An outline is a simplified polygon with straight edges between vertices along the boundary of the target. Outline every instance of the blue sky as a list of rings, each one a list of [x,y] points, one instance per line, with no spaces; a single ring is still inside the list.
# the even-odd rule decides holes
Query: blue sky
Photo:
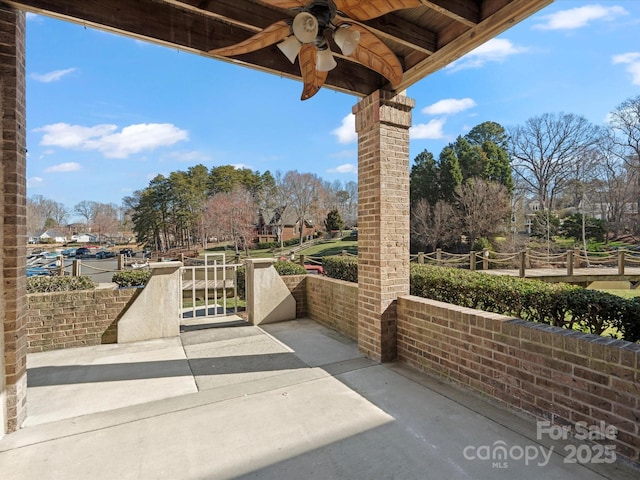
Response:
[[[84,200],[120,205],[123,197],[146,187],[151,178],[202,163],[208,167],[231,164],[256,170],[312,172],[327,180],[357,181],[357,146],[351,110],[358,98],[326,89],[304,103],[299,100],[302,86],[299,82],[41,16],[27,16],[27,114],[28,124],[27,195],[41,195],[70,208]],[[528,118],[546,113],[576,113],[597,124],[604,124],[608,113],[626,99],[640,95],[640,0],[556,0],[555,3],[440,71],[411,87],[406,94],[416,100],[411,131],[410,160],[426,148],[438,156],[443,147],[482,121],[495,121],[506,127],[524,123]]]

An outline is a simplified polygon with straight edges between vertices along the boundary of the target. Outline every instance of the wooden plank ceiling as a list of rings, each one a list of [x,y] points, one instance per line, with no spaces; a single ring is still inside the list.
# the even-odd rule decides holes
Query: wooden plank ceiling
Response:
[[[297,11],[290,8],[277,8],[273,4],[296,5],[297,1],[214,0],[5,0],[4,3],[20,9],[82,24],[189,51],[216,59],[235,63],[290,78],[301,79],[300,66],[289,62],[274,44],[256,51],[229,58],[213,55],[209,51],[241,42],[278,21],[293,19]],[[401,91],[450,63],[551,3],[554,0],[408,0],[404,5],[418,5],[413,7],[394,11],[373,19],[357,22],[371,31],[393,51],[402,65],[403,75],[399,83],[392,86],[386,78],[349,57],[343,56],[333,42],[330,46],[339,66],[329,72],[324,87],[364,97],[378,89]],[[342,4],[358,6],[382,0],[364,1],[342,0]]]

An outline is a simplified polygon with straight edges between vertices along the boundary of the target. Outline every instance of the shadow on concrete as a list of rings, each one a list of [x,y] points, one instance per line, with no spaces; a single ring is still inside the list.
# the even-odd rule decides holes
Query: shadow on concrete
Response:
[[[242,320],[232,320],[220,322],[221,321],[202,323],[191,325],[181,325],[180,330],[181,333],[195,331],[218,328],[240,327],[244,327],[251,326],[246,321]]]
[[[28,369],[28,387],[40,387],[56,385],[68,385],[86,383],[113,382],[156,378],[190,376],[209,376],[233,374],[252,372],[261,372],[307,368],[309,367],[293,353],[286,352],[254,355],[245,355],[142,362],[121,363],[90,365],[71,365],[38,367]]]

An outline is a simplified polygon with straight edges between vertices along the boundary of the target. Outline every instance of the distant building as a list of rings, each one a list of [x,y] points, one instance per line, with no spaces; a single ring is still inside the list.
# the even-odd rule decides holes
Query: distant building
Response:
[[[39,231],[32,235],[28,236],[28,243],[67,243],[67,238],[62,232],[52,229],[46,229],[48,230]]]
[[[79,243],[93,243],[98,241],[98,236],[94,234],[83,233],[81,234],[72,235],[71,237],[71,241]]]
[[[292,211],[287,211],[281,220],[282,208],[277,208],[273,210],[264,211],[260,214],[257,229],[257,243],[286,241],[299,238],[302,228],[302,237],[305,238],[313,237],[316,233],[316,229],[312,221],[308,220],[303,221]]]

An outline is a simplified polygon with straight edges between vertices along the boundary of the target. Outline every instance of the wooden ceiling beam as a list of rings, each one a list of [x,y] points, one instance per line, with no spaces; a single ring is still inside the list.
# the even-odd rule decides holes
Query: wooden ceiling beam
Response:
[[[420,0],[422,4],[437,12],[469,27],[475,27],[480,21],[480,9],[476,0]]]
[[[399,91],[407,88],[430,74],[443,68],[457,60],[464,55],[516,24],[552,3],[555,0],[542,0],[535,2],[528,0],[512,0],[505,6],[479,23],[476,27],[469,29],[447,44],[443,46],[435,53],[405,71],[401,84],[396,87]]]
[[[6,3],[16,8],[144,40],[210,57],[207,52],[212,49],[233,44],[252,34],[247,29],[213,17],[185,9],[179,9],[165,1],[147,0],[84,0],[80,2],[72,0],[9,0]],[[387,82],[382,76],[357,63],[340,61],[338,66],[329,76],[326,87],[360,96],[368,94],[385,86]],[[263,50],[232,59],[214,57],[226,62],[240,64],[262,71],[294,79],[301,80],[298,64],[291,64],[274,45],[267,55]],[[267,12],[260,10],[264,22],[271,21]],[[236,2],[224,0],[212,3],[229,5]]]

